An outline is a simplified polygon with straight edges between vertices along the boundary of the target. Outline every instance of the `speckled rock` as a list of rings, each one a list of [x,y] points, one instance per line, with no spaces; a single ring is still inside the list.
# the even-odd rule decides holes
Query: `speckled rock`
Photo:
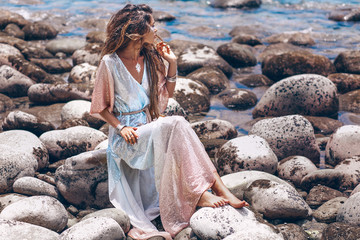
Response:
[[[80,100],[74,100],[65,104],[62,109],[61,113],[61,117],[63,122],[70,119],[80,118],[81,119],[85,113],[89,113],[90,111],[91,102],[90,101]]]
[[[338,213],[339,209],[340,209],[347,199],[346,197],[337,197],[328,201],[321,205],[318,209],[314,211],[312,216],[319,222],[330,223],[334,222],[336,221],[336,217]]]
[[[348,158],[338,164],[335,168],[335,170],[337,170],[343,173],[344,175],[343,180],[342,178],[341,184],[339,188],[342,191],[355,189],[354,188],[359,184],[360,180],[360,156],[355,156],[351,158]]]
[[[31,62],[37,65],[49,73],[56,74],[68,72],[72,69],[72,65],[70,63],[63,59],[51,58],[53,59],[39,59],[34,58],[30,59]]]
[[[114,219],[121,227],[125,234],[126,233],[130,230],[130,220],[128,216],[125,212],[120,209],[114,208],[105,208],[107,209],[102,209],[97,211],[93,213],[91,213],[82,218],[81,222],[82,221],[94,217],[108,217]]]
[[[222,101],[225,107],[235,110],[243,110],[248,109],[256,105],[257,100],[257,96],[251,91],[246,89],[230,88],[232,89],[227,89],[219,93],[218,96]]]
[[[216,155],[215,161],[215,165],[218,170],[220,176],[244,170],[257,170],[267,172],[272,174],[276,172],[278,161],[277,157],[271,149],[268,143],[262,138],[258,136],[243,136],[231,140],[222,146]]]
[[[255,107],[253,111],[253,118],[269,116],[280,116],[294,114],[298,114],[314,116],[329,116],[338,112],[338,98],[336,86],[327,78],[319,75],[311,74],[304,74],[287,78],[280,81],[271,86],[265,93]]]
[[[40,140],[44,143],[48,150],[51,160],[59,159],[63,159],[84,152],[94,149],[99,143],[107,138],[105,134],[98,130],[91,128],[83,126],[76,126],[62,130],[56,130],[50,131],[45,133],[40,136]]]
[[[324,229],[322,236],[322,240],[335,240],[333,239],[340,240],[356,240],[360,239],[360,230],[359,226],[351,224],[345,223],[338,222],[330,224],[326,229]]]
[[[350,91],[355,90],[360,88],[360,75],[358,74],[337,73],[336,73],[327,76],[336,86],[338,90],[339,93],[345,93]]]
[[[90,206],[100,208],[108,207],[110,204],[108,195],[106,154],[106,150],[99,150],[95,151],[91,151],[83,153],[67,159],[64,164],[57,169],[55,175],[56,184],[58,189],[62,195],[67,201],[75,206],[83,207]]]
[[[348,198],[343,205],[339,210],[336,220],[338,221],[336,222],[341,222],[353,224],[360,225],[360,204],[359,206],[360,198],[360,193],[356,193]]]
[[[186,228],[181,231],[175,236],[174,240],[198,240],[198,238],[190,227],[188,227]]]
[[[187,113],[185,111],[175,99],[171,98],[169,98],[167,106],[165,110],[162,114],[164,114],[166,116],[171,116],[175,115],[182,116],[186,118],[187,117]]]
[[[226,88],[229,87],[229,81],[225,74],[219,69],[216,67],[202,67],[192,72],[185,77],[202,82],[209,90],[211,95],[212,94],[216,94],[220,92]]]
[[[223,58],[232,66],[236,68],[254,66],[258,63],[257,62],[256,58],[252,51],[252,47],[232,42],[228,43],[227,43],[220,45],[217,49],[217,53]]]
[[[332,134],[328,143],[326,147],[326,162],[334,166],[346,159],[360,154],[360,148],[357,146],[360,141],[360,126],[354,125],[347,125],[339,128],[337,130],[334,134]]]
[[[332,73],[336,72],[335,66],[333,64],[327,57],[310,53],[306,51],[294,51],[278,55],[276,55],[265,59],[262,64],[262,73],[271,79],[271,80],[278,81],[284,78],[295,75],[311,73],[326,76]]]
[[[331,134],[336,131],[339,127],[343,126],[343,124],[341,121],[327,117],[322,117],[308,116],[304,116],[312,125],[314,129],[315,134],[320,134],[327,135]]]
[[[4,112],[13,110],[15,107],[15,105],[11,98],[5,95],[0,93],[0,113],[3,113]]]
[[[72,68],[68,81],[70,82],[77,83],[89,83],[91,82],[93,84],[95,80],[95,75],[97,68],[96,66],[93,66],[87,63],[81,63],[80,65],[76,65],[76,66]]]
[[[58,52],[62,52],[67,54],[69,55],[73,54],[76,50],[80,49],[86,45],[86,43],[85,39],[81,38],[60,38],[62,39],[57,39],[49,41],[46,45],[46,50],[47,50],[52,53],[55,54]]]
[[[51,25],[49,23],[41,22],[32,22],[34,23],[29,23],[25,25],[22,29],[22,31],[24,31],[26,40],[39,40],[52,39],[56,37],[58,33],[56,29]]]
[[[86,100],[91,100],[91,93],[87,90],[83,91],[82,89],[79,90],[76,85],[66,84],[34,84],[29,88],[28,93],[29,98],[32,102],[44,104],[48,104],[62,102],[67,102],[73,100],[77,100],[81,99]]]
[[[6,44],[0,43],[0,62],[7,65],[11,65],[11,62],[9,60],[9,56],[15,56],[22,57],[22,55],[20,51],[16,48],[10,45]]]
[[[10,220],[0,219],[0,236],[2,239],[11,240],[27,239],[46,240],[58,240],[59,238],[59,234],[46,228],[32,224],[26,223],[26,222]]]
[[[311,215],[312,211],[308,205],[304,200],[298,193],[295,188],[284,185],[268,180],[256,180],[247,188],[244,194],[244,198],[255,210],[264,215],[264,217],[271,219],[277,219],[281,218],[288,219],[301,219],[306,218]]]
[[[360,74],[360,69],[359,65],[360,61],[360,51],[358,50],[353,50],[349,51],[342,52],[335,58],[334,62],[337,72],[344,73],[349,73]]]
[[[307,221],[301,226],[308,235],[308,238],[314,240],[321,240],[323,231],[327,228],[327,224],[323,223],[319,223],[314,220],[312,221]]]
[[[280,234],[278,235],[275,230],[268,226],[257,221],[253,212],[252,212],[246,208],[239,209],[235,209],[230,206],[223,206],[225,207],[214,208],[204,207],[194,213],[190,220],[190,226],[193,230],[196,235],[201,239],[205,240],[216,239],[224,239],[224,238],[240,232],[244,232],[250,234],[255,240],[257,235],[267,234],[269,238],[267,239],[282,239]],[[276,236],[280,236],[280,238],[276,238]]]
[[[7,95],[11,97],[17,97],[26,96],[27,94],[28,88],[35,83],[35,82],[28,77],[14,69],[6,65],[4,65],[0,67],[0,92]],[[1,45],[0,48],[1,50]]]
[[[231,139],[237,137],[238,134],[236,128],[230,122],[223,120],[217,119],[213,119],[215,120],[209,120],[192,123],[191,126],[200,139]]]
[[[236,196],[241,199],[243,199],[243,195],[246,190],[254,181],[263,179],[278,183],[286,186],[291,187],[291,185],[287,182],[271,174],[265,172],[253,170],[247,170],[222,176],[221,178],[227,188]]]
[[[20,151],[10,146],[4,144],[0,144],[0,152],[3,154],[0,154],[0,193],[4,193],[12,191],[12,186],[15,180],[21,177],[26,176],[34,176],[35,172],[38,168],[38,162],[34,155],[26,152]]]
[[[282,178],[282,179],[291,181],[295,186],[300,186],[301,181],[303,177],[312,172],[316,170],[317,170],[317,168],[313,162],[307,158],[302,156],[290,156],[280,161],[277,168],[278,177]]]
[[[56,199],[52,197],[46,196],[33,196],[28,198],[20,200],[6,207],[0,214],[0,218],[10,220],[15,220],[29,223],[41,226],[57,232],[62,231],[66,226],[68,219],[66,210],[62,204]]]
[[[268,37],[264,39],[264,41],[272,44],[281,43],[290,43],[294,45],[303,46],[311,46],[315,45],[315,42],[310,33],[300,32],[297,32],[293,33],[285,33],[275,34]]]
[[[9,113],[3,121],[3,130],[11,130],[18,129],[25,130],[31,132],[36,135],[39,136],[45,132],[50,131],[55,129],[54,125],[51,123],[47,121],[35,116],[31,114],[16,110]]]
[[[273,84],[274,82],[272,81],[264,75],[262,74],[251,74],[251,75],[243,77],[236,77],[234,76],[233,80],[242,84],[248,87],[254,87],[265,86],[269,86]]]
[[[299,115],[291,115],[287,116],[261,120],[255,124],[254,124],[249,133],[250,134],[258,135],[266,140],[269,144],[271,148],[279,159],[283,159],[289,156],[298,155],[305,156],[315,163],[318,163],[320,158],[320,150],[315,140],[314,131],[309,121],[305,118]]]
[[[178,58],[178,70],[180,75],[186,75],[191,72],[201,67],[209,66],[210,67],[217,67],[224,72],[224,74],[229,78],[232,74],[232,69],[230,65],[222,58],[218,55],[214,49],[210,47],[202,45],[203,46],[193,46],[188,48],[184,50]]]
[[[98,66],[100,61],[101,55],[101,49],[103,45],[100,43],[91,43],[89,44],[88,44],[84,47],[75,51],[72,56],[71,58],[73,59],[73,64],[74,66],[79,65],[83,63],[87,63],[94,66]]]
[[[358,90],[351,91],[342,95],[340,95],[339,100],[339,111],[347,111],[355,113],[360,113],[360,89]]]
[[[16,180],[13,185],[13,190],[16,194],[17,193],[34,196],[35,195],[45,195],[53,197],[59,199],[59,196],[56,188],[52,185],[37,178],[33,177],[23,177]]]
[[[244,44],[252,46],[261,45],[263,45],[262,44],[261,40],[257,37],[253,35],[242,33],[240,33],[232,38],[232,42],[234,42],[240,44]]]
[[[11,204],[23,199],[27,198],[28,196],[23,195],[15,193],[9,193],[7,194],[1,194],[0,197],[0,212],[6,207]]]
[[[206,86],[202,83],[185,78],[178,78],[174,92],[174,98],[184,109],[187,113],[191,113],[206,112],[210,109],[210,103],[209,92]]]
[[[305,51],[303,48],[296,46],[292,44],[286,43],[278,43],[276,44],[272,44],[268,45],[258,57],[258,61],[259,60],[262,62],[266,59],[276,55],[280,55],[286,53],[296,51]]]
[[[211,6],[217,8],[258,8],[261,6],[261,0],[213,0],[210,5]]]
[[[330,187],[334,189],[338,189],[344,176],[345,175],[341,172],[333,169],[319,169],[321,170],[316,170],[303,177],[300,184],[302,189],[309,190],[313,187],[319,185],[319,184],[324,185]]]
[[[276,226],[282,234],[284,238],[284,240],[307,240],[308,238],[308,236],[304,230],[298,225],[292,223],[288,223],[286,224],[282,224],[276,225]]]
[[[73,239],[82,240],[96,240],[100,239],[113,240],[120,240],[126,238],[124,233],[120,226],[114,219],[106,217],[93,217],[80,222],[76,224],[70,228],[64,231],[60,236],[59,240],[69,240]]]
[[[310,190],[310,191],[306,198],[306,201],[310,207],[315,208],[319,207],[319,206],[328,201],[334,198],[340,197],[344,197],[347,196],[343,193],[337,190],[322,185],[318,185],[314,187]]]

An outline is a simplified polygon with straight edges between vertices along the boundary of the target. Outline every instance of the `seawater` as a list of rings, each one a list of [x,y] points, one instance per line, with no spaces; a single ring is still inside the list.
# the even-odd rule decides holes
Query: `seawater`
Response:
[[[59,20],[66,28],[62,29],[57,37],[85,37],[90,30],[79,27],[77,23],[87,19],[109,19],[111,15],[127,3],[147,3],[155,10],[165,11],[175,16],[176,20],[165,23],[159,23],[158,27],[164,28],[171,33],[171,37],[164,40],[181,39],[202,42],[215,48],[231,40],[229,33],[234,26],[246,26],[260,38],[264,38],[277,33],[300,31],[311,33],[316,42],[315,46],[310,47],[312,52],[323,55],[332,60],[341,52],[346,50],[359,49],[360,45],[360,23],[350,22],[336,22],[328,19],[329,12],[341,8],[356,8],[360,6],[360,0],[263,0],[260,8],[251,10],[229,9],[216,9],[209,6],[209,1],[203,0],[191,1],[159,0],[137,1],[125,1],[103,0],[92,1],[76,0],[15,0],[5,1],[1,0],[0,4],[1,8],[13,11],[21,14],[26,18],[33,21],[48,19]],[[211,101],[211,110],[204,116],[204,119],[220,118],[232,122],[240,132],[247,133],[248,129],[247,122],[252,120],[251,109],[244,111],[232,111],[225,108],[217,98],[213,97]],[[237,70],[234,74],[244,74],[261,73],[260,63],[255,67]],[[266,87],[251,89],[260,98],[266,89]],[[206,34],[191,30],[204,26],[211,30]],[[247,88],[242,85],[231,81],[232,87]]]

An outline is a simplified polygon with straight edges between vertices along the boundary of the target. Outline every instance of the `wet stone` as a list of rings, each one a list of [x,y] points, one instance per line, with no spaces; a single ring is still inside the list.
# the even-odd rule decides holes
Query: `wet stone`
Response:
[[[232,89],[227,89],[219,93],[217,97],[219,97],[222,101],[225,107],[235,110],[245,110],[250,108],[256,105],[257,100],[257,96],[251,91],[246,89],[240,89],[230,88]]]
[[[341,121],[326,117],[305,116],[304,116],[307,120],[309,120],[313,127],[315,132],[315,134],[321,134],[328,135],[333,133],[334,132],[344,124]]]
[[[232,38],[232,42],[234,42],[240,44],[244,44],[252,46],[261,45],[262,43],[260,39],[253,35],[241,33]]]
[[[341,197],[345,197],[345,194],[344,194],[339,191],[325,186],[320,185],[316,185],[318,186],[313,187],[310,191],[306,198],[306,202],[308,203],[310,207],[316,208],[323,204],[324,203],[334,198]]]
[[[279,43],[275,44],[272,44],[266,47],[260,54],[258,58],[262,63],[264,60],[273,56],[279,55],[295,51],[305,51],[304,49],[298,46],[293,45],[288,43]]]
[[[295,33],[282,33],[273,35],[263,40],[271,44],[282,43],[290,43],[294,45],[301,46],[311,46],[315,45],[315,41],[314,40],[311,36],[310,33],[297,32]]]
[[[269,86],[271,86],[274,82],[269,79],[269,78],[262,74],[254,74],[244,77],[234,77],[234,81],[238,82],[245,85],[245,86],[250,87]]]
[[[166,21],[164,22],[172,21],[176,19],[176,17],[169,13],[162,11],[154,11],[152,15],[153,15],[155,21]]]
[[[251,47],[247,45],[242,45],[237,43],[231,42],[232,43],[227,43],[219,46],[217,49],[217,53],[222,57],[232,66],[236,68],[253,66],[257,64],[257,62],[256,58],[253,53]]]
[[[246,8],[244,9],[253,8],[259,8],[262,2],[260,1],[262,0],[215,0],[209,5],[216,8]]]

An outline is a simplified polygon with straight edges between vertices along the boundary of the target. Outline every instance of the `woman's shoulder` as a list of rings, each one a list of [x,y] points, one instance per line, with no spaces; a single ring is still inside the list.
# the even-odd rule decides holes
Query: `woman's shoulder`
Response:
[[[115,54],[117,53],[110,53],[112,54],[107,54],[102,57],[101,61],[105,62],[106,64],[113,63],[115,62],[116,58]]]

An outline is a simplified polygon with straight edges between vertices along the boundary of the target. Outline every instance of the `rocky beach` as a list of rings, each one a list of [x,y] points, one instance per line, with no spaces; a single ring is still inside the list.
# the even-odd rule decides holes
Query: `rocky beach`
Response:
[[[360,240],[360,41],[360,9],[357,1],[325,0],[316,1],[298,0],[227,0],[171,1],[151,0],[146,2],[155,10],[154,15],[159,35],[167,41],[178,58],[178,77],[174,97],[170,99],[164,116],[180,115],[188,120],[201,141],[227,187],[238,197],[247,201],[251,206],[236,210],[229,206],[217,208],[198,208],[192,217],[189,226],[176,236],[176,240],[240,239],[253,240]],[[0,2],[0,239],[66,240],[131,239],[127,234],[132,226],[126,213],[113,207],[109,201],[106,156],[108,125],[89,114],[93,87],[101,50],[106,36],[105,29],[110,16],[125,5],[126,1],[11,0]],[[159,230],[163,230],[160,218],[153,221]]]

